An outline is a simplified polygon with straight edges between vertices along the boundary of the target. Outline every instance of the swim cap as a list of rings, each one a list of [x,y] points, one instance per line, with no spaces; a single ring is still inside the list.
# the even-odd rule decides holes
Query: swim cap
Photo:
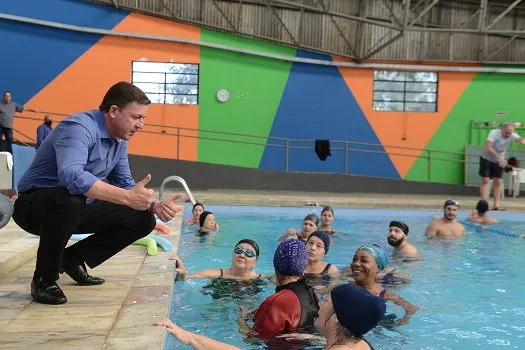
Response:
[[[334,310],[339,323],[345,327],[348,331],[357,336],[362,336],[375,327],[384,317],[386,309],[386,305],[383,299],[375,296],[366,290],[353,284],[345,284],[334,288],[331,292],[331,297]]]
[[[476,210],[480,213],[482,214],[488,211],[489,209],[489,205],[487,201],[485,200],[479,200],[476,206]]]
[[[197,202],[193,205],[192,210],[193,211],[197,206],[201,206],[203,209],[204,211],[204,205],[201,203]]]
[[[297,239],[289,239],[280,243],[275,252],[273,262],[275,270],[285,276],[293,276],[302,275],[308,263],[308,252],[304,243]]]
[[[239,241],[235,246],[237,246],[243,243],[248,244],[253,247],[258,258],[259,254],[259,247],[256,241],[249,239],[243,239]]]
[[[324,245],[325,254],[327,254],[330,246],[330,238],[327,233],[326,233],[323,231],[315,231],[309,236],[306,242],[306,245],[312,237],[317,237],[323,241]]]
[[[371,254],[373,257],[380,271],[384,269],[387,266],[388,262],[388,253],[386,248],[385,250],[385,247],[378,243],[369,243],[367,244],[362,246],[358,248],[358,250],[362,250],[367,252]]]
[[[319,222],[319,218],[318,217],[315,213],[311,213],[306,216],[303,221],[309,220],[312,221],[318,226]]]
[[[453,199],[449,199],[447,200],[446,200],[443,207],[445,208],[446,206],[453,205],[458,207],[459,208],[460,206],[459,201]]]
[[[199,219],[199,223],[201,228],[204,224],[206,217],[211,214],[213,215],[213,213],[209,211],[204,211],[200,214]]]
[[[401,221],[397,221],[395,220],[390,222],[389,227],[397,227],[401,229],[407,236],[409,232],[409,228],[408,225]]]
[[[324,206],[324,207],[321,212],[321,216],[324,212],[328,211],[332,213],[334,216],[334,211],[332,207],[328,206]]]

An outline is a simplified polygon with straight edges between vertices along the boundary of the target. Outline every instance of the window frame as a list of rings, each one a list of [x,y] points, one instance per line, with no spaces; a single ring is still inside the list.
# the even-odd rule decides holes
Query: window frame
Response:
[[[439,81],[440,79],[439,72],[418,72],[412,71],[390,70],[379,70],[375,69],[373,79],[372,106],[372,110],[376,112],[386,112],[421,113],[438,113],[439,89]],[[406,78],[406,73],[434,73],[436,76],[436,82],[426,81],[411,81]],[[413,101],[407,100],[407,95],[412,93],[427,94],[435,94],[435,102],[417,101]],[[387,101],[383,99],[380,100],[375,98],[376,92],[401,93],[403,94],[403,100],[401,101],[395,100]],[[376,72],[386,72],[405,73],[403,80],[396,80],[376,79]],[[430,92],[411,90],[407,90],[407,84],[419,84],[417,83],[428,84],[435,84],[435,92]],[[376,82],[383,83],[403,83],[403,90],[392,90],[376,89]],[[402,103],[402,110],[385,110],[375,109],[375,103]],[[435,109],[432,111],[421,111],[407,110],[407,104],[421,104],[434,105]]]
[[[200,87],[200,63],[153,61],[131,60],[131,84],[154,84],[163,85],[164,92],[155,92],[143,91],[147,95],[155,95],[163,97],[163,102],[152,102],[152,104],[167,105],[181,105],[186,106],[199,105],[200,101],[199,97]],[[189,65],[196,66],[197,73],[180,73],[156,71],[148,71],[134,70],[134,62],[141,63],[159,63],[169,65],[169,64],[176,65]],[[196,84],[180,83],[168,83],[167,75],[176,75],[184,75],[196,76],[197,80]],[[164,82],[142,81],[136,82],[134,79],[134,73],[153,74],[164,75]],[[167,90],[167,86],[196,86],[197,90],[196,94],[168,93]],[[171,103],[167,102],[169,96],[173,97],[180,96],[195,96],[196,98],[195,103]]]

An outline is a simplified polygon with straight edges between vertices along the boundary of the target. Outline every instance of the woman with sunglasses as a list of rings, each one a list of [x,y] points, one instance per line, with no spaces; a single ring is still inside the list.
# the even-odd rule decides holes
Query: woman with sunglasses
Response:
[[[240,280],[247,280],[258,279],[262,277],[262,275],[253,271],[259,256],[259,246],[255,241],[248,239],[241,239],[235,246],[232,255],[232,263],[229,269],[208,269],[192,274],[188,274],[181,259],[178,256],[170,257],[170,259],[175,261],[177,274],[176,281],[189,279],[210,278],[220,278]]]

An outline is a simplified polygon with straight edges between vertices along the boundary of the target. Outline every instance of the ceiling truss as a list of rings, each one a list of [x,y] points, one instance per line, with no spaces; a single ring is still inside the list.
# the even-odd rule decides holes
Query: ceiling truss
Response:
[[[443,61],[489,63],[525,63],[525,0],[302,0],[157,0],[158,6],[149,8],[152,1],[126,0],[92,0],[120,8],[143,12],[176,20],[267,40],[337,56],[347,57],[359,62],[370,60]],[[258,17],[261,29],[253,27],[249,22]],[[474,42],[478,47],[472,48]]]

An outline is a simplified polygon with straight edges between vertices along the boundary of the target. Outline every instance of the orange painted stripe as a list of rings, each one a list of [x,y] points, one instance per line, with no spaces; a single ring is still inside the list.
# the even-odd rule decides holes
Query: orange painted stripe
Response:
[[[349,88],[379,139],[384,146],[395,146],[420,149],[424,149],[474,77],[477,73],[440,72],[438,80],[438,111],[434,113],[408,112],[382,112],[373,110],[373,69],[367,69],[345,68],[339,67],[340,72]],[[417,150],[408,150],[392,147],[385,147],[385,150],[389,155],[398,172],[402,178],[406,175],[421,152]]]
[[[66,114],[97,108],[105,93],[110,86],[119,81],[131,81],[132,61],[144,59],[161,62],[200,63],[200,47],[193,45],[109,36],[105,36],[65,70],[29,101],[26,106],[40,110]],[[188,25],[135,13],[131,13],[114,28],[115,31],[132,32],[200,40],[200,28]],[[175,105],[153,104],[149,108],[146,123],[191,128],[198,128],[198,105]],[[133,154],[175,159],[177,155],[177,137],[157,134],[139,133],[129,142],[129,152]],[[197,161],[197,140],[193,138],[181,138],[179,151],[180,159]],[[35,134],[35,122],[18,120],[15,127],[30,135]],[[175,129],[150,127],[145,129],[151,131],[165,131],[172,134],[178,133]]]

